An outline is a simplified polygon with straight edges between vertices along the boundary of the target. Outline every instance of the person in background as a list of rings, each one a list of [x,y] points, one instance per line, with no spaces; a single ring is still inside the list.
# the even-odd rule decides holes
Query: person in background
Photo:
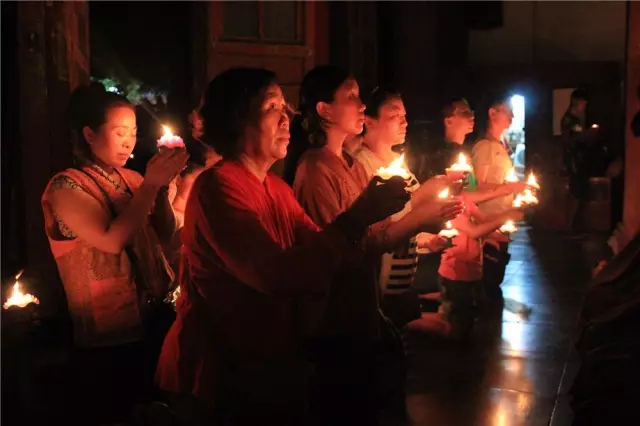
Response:
[[[586,91],[577,89],[572,92],[569,107],[561,121],[561,129],[563,141],[563,150],[565,167],[569,176],[569,191],[571,198],[568,221],[569,225],[569,230],[579,236],[584,229],[584,217],[589,197],[589,183],[591,163],[595,160],[590,154],[599,130],[593,127],[587,128],[586,121],[586,110],[588,102]]]
[[[136,118],[133,106],[124,97],[95,88],[80,87],[72,95],[69,109],[72,127],[76,136],[74,155],[76,167],[58,173],[50,181],[42,197],[46,232],[66,294],[72,320],[76,350],[72,362],[75,394],[73,412],[78,415],[79,424],[94,424],[100,421],[126,421],[135,403],[151,396],[153,369],[163,335],[154,335],[154,310],[168,293],[173,277],[160,245],[169,241],[175,229],[175,220],[167,196],[167,185],[185,167],[188,156],[184,150],[170,150],[157,154],[149,161],[144,178],[124,167],[136,143]]]
[[[411,236],[404,244],[400,244],[393,253],[385,253],[382,257],[379,281],[380,287],[384,294],[383,301],[383,311],[399,328],[408,325],[411,329],[411,322],[421,318],[420,304],[416,294],[411,289],[418,267],[418,248],[431,252],[439,252],[447,242],[436,234],[421,233],[417,236]],[[399,156],[393,149],[405,142],[407,130],[406,110],[400,93],[392,88],[379,87],[370,94],[365,111],[365,130],[363,143],[353,154],[355,159],[361,162],[370,178],[375,176],[378,169],[387,166]],[[431,186],[435,189],[426,189],[434,192],[454,184],[439,176],[425,183],[426,186]],[[410,173],[409,189],[412,193],[418,189],[420,185],[414,175]],[[407,206],[405,213],[411,207]]]
[[[382,320],[379,307],[378,267],[382,253],[391,252],[411,236],[428,227],[440,229],[443,223],[460,212],[461,207],[459,203],[435,199],[436,195],[421,189],[412,193],[412,210],[395,222],[388,218],[372,226],[361,247],[366,261],[344,266],[335,276],[327,299],[318,307],[323,311],[322,320],[314,334],[316,344],[314,348],[315,374],[312,411],[318,424],[375,424],[377,413],[370,407],[376,407],[377,373],[376,356],[379,352]],[[371,180],[364,166],[343,149],[347,136],[362,133],[365,117],[365,107],[360,100],[358,83],[351,75],[338,67],[322,66],[309,71],[303,79],[300,94],[300,114],[294,124],[298,128],[291,133],[303,137],[306,141],[293,142],[310,148],[297,159],[292,157],[292,164],[297,164],[293,187],[295,195],[311,218],[321,227],[325,227],[341,214],[354,202]]]
[[[202,172],[196,180],[187,203],[182,241],[180,296],[177,302],[177,318],[164,343],[157,371],[158,386],[170,393],[172,407],[185,418],[194,417],[202,424],[291,426],[308,424],[308,378],[311,367],[303,351],[306,321],[312,314],[300,308],[308,298],[323,297],[328,292],[333,278],[343,263],[360,258],[359,243],[370,225],[402,209],[408,197],[402,180],[372,181],[354,203],[320,230],[304,212],[287,184],[269,170],[275,161],[285,158],[289,142],[289,119],[282,91],[271,71],[251,68],[234,68],[219,74],[209,84],[201,111],[204,127],[203,139],[224,159]]]
[[[425,159],[425,163],[422,169],[426,177],[434,176],[443,174],[446,168],[458,160],[458,154],[462,152],[468,156],[469,152],[464,146],[466,138],[474,129],[475,115],[468,102],[463,98],[452,98],[443,107],[441,111],[442,129],[442,133],[441,137],[435,138],[429,148],[429,154]]]
[[[477,184],[476,190],[481,197],[487,194],[500,194],[499,198],[492,195],[488,201],[480,202],[477,198],[473,199],[483,213],[490,216],[500,214],[510,209],[514,200],[513,193],[521,191],[528,187],[525,183],[517,182],[505,185],[506,178],[513,167],[508,145],[503,138],[503,134],[511,125],[513,118],[513,114],[509,101],[504,98],[497,98],[489,103],[487,128],[483,137],[478,140],[472,150],[472,161],[473,171]],[[498,301],[502,301],[502,292],[500,288],[510,256],[508,252],[508,239],[497,232],[485,239],[483,270],[483,281],[486,295],[491,299]]]

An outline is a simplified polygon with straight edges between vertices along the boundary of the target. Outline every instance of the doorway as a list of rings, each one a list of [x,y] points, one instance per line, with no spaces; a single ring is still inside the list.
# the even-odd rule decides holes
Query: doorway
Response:
[[[510,97],[509,102],[513,112],[513,120],[511,126],[506,131],[504,136],[512,152],[511,159],[514,165],[515,171],[519,179],[523,180],[525,176],[526,165],[525,160],[526,137],[525,132],[525,116],[526,100],[524,96],[520,94],[515,94]]]

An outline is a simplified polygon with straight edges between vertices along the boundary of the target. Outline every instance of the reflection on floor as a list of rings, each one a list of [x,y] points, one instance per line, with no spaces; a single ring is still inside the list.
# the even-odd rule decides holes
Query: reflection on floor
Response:
[[[544,234],[523,230],[515,235],[510,250],[512,256],[503,285],[505,307],[502,312],[487,315],[478,322],[473,340],[465,344],[455,344],[422,335],[411,335],[409,339],[409,370],[407,388],[407,407],[411,424],[418,426],[543,426],[565,426],[571,424],[571,415],[566,394],[577,367],[572,354],[577,321],[589,275],[579,242],[560,238],[557,234]]]

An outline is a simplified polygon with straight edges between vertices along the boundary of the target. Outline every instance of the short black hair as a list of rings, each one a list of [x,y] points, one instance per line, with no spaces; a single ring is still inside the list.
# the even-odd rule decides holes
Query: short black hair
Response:
[[[392,99],[403,99],[400,91],[390,86],[380,86],[375,88],[367,98],[365,103],[366,107],[365,111],[365,115],[371,117],[378,118],[380,108],[387,102]]]
[[[107,92],[102,84],[98,82],[94,82],[87,86],[82,85],[76,88],[70,96],[68,109],[67,113],[69,122],[73,133],[73,159],[76,164],[81,164],[86,161],[90,161],[93,157],[91,147],[85,138],[82,130],[86,127],[96,131],[106,122],[107,114],[111,108],[126,107],[131,109],[135,112],[134,106],[125,97],[115,93]]]
[[[233,157],[238,154],[240,139],[247,126],[251,124],[256,118],[256,105],[269,85],[275,83],[276,75],[271,71],[259,68],[232,68],[216,76],[209,84],[204,94],[203,103],[200,113],[203,121],[204,141],[223,157]]]
[[[453,116],[456,108],[456,104],[461,103],[465,104],[469,107],[469,102],[463,97],[459,96],[455,96],[449,98],[444,104],[441,110],[441,114],[443,119]]]

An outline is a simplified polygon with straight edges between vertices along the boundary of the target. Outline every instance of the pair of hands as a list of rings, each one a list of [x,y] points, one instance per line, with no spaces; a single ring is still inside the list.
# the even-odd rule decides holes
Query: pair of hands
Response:
[[[411,198],[411,194],[406,190],[407,182],[398,175],[386,180],[375,176],[360,196],[354,203],[351,209],[366,225],[372,225],[404,209],[407,203]],[[412,207],[412,213],[418,216],[420,223],[427,225],[439,226],[444,222],[454,219],[464,209],[461,201],[455,198],[443,199],[437,198],[437,194],[443,189],[449,185],[445,179],[435,179],[433,183],[427,182],[424,190],[422,186],[417,191],[424,191],[424,201]]]
[[[160,149],[151,159],[147,165],[144,182],[154,187],[160,188],[169,185],[186,167],[189,156],[185,148],[172,148],[170,149]]]

